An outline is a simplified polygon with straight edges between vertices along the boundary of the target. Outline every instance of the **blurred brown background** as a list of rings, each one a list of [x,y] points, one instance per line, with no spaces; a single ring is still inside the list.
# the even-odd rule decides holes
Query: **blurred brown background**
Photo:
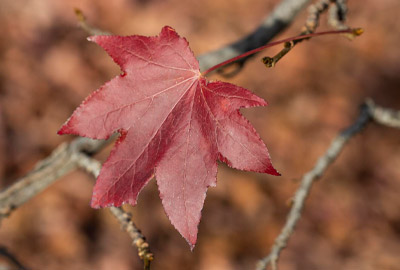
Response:
[[[380,105],[400,109],[400,0],[371,1],[361,1],[349,0],[348,25],[365,28],[365,34],[351,43],[340,36],[319,37],[299,45],[273,69],[266,70],[260,61],[261,56],[274,54],[280,47],[271,49],[248,62],[240,74],[228,81],[250,89],[267,100],[270,106],[243,110],[268,145],[275,166],[283,175],[279,177],[238,171],[219,165],[218,187],[209,189],[199,229],[199,240],[193,252],[169,222],[163,211],[154,179],[142,192],[135,208],[126,207],[133,212],[135,221],[147,237],[156,258],[151,269],[253,269],[257,260],[267,254],[282,226],[289,208],[288,202],[298,185],[300,177],[311,168],[340,130],[357,118],[359,104],[367,97],[371,97]],[[1,0],[0,7],[0,184],[3,188],[29,171],[37,161],[44,158],[60,143],[74,137],[56,136],[56,131],[88,94],[119,73],[117,65],[96,45],[86,41],[86,35],[78,26],[73,11],[74,6],[82,9],[92,24],[118,34],[156,35],[164,25],[170,25],[187,38],[195,54],[201,54],[238,39],[253,30],[278,1],[252,0],[215,0],[193,1],[164,0],[66,1],[38,0],[24,1]],[[400,131],[372,124],[351,141],[337,161],[314,187],[296,232],[281,257],[279,269],[400,269]],[[82,172],[75,172],[63,178],[12,214],[0,227],[0,246],[5,247],[31,269],[97,269],[112,270],[141,269],[141,263],[127,236],[106,210],[94,210],[89,207],[93,179]],[[297,35],[307,16],[305,9],[289,29],[279,37]],[[108,148],[97,156],[103,161],[108,154]],[[323,17],[320,29],[328,29]],[[0,265],[7,265],[7,261],[0,257]]]

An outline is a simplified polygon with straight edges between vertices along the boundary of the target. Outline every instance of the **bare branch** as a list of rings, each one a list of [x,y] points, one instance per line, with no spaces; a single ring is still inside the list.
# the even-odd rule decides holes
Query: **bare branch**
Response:
[[[28,270],[17,258],[4,247],[2,246],[0,246],[0,257],[4,257],[13,264],[16,268],[7,268],[6,265],[4,269],[8,269],[23,270]],[[1,269],[3,269],[1,265],[0,268]]]
[[[75,8],[75,14],[78,20],[79,24],[80,27],[84,30],[90,35],[111,35],[111,33],[97,28],[87,23],[86,17],[84,16],[83,12],[79,9]]]
[[[384,108],[376,105],[375,104],[370,98],[366,102],[368,106],[370,109],[371,116],[374,120],[377,123],[390,127],[396,128],[400,128],[400,111],[396,111],[391,109]]]
[[[295,193],[292,201],[292,205],[285,224],[278,237],[277,237],[269,255],[260,260],[256,268],[258,270],[266,269],[269,264],[273,270],[277,270],[277,263],[281,252],[286,246],[290,237],[294,230],[297,223],[301,216],[305,201],[308,196],[313,183],[323,175],[328,167],[334,162],[350,138],[362,130],[371,120],[387,126],[400,128],[400,111],[396,111],[380,107],[375,105],[372,100],[367,100],[361,107],[359,116],[353,124],[339,134],[332,142],[330,146],[323,156],[319,158],[314,168],[303,176],[299,187]]]
[[[199,56],[198,59],[200,63],[200,70],[203,71],[208,69],[217,64],[254,49],[266,44],[274,37],[282,31],[293,21],[296,16],[311,0],[283,0],[276,7],[263,21],[255,31],[244,38],[236,42],[219,49]],[[246,59],[241,59],[241,61],[246,61]]]
[[[37,164],[33,170],[25,176],[19,179],[11,186],[0,192],[0,223],[3,218],[9,216],[11,212],[45,189],[51,184],[58,179],[76,168],[76,155],[81,152],[94,153],[100,150],[114,138],[114,137],[107,141],[93,140],[85,138],[79,138],[69,143],[63,143],[53,151],[51,155]]]
[[[309,6],[308,11],[309,13],[306,21],[301,31],[300,35],[304,35],[314,33],[319,25],[320,19],[321,14],[322,14],[329,9],[330,11],[330,15],[328,21],[333,26],[338,30],[342,30],[349,29],[344,23],[346,11],[347,11],[344,0],[321,0],[316,3]],[[263,57],[262,61],[267,68],[274,67],[279,60],[280,60],[299,43],[309,38],[305,38],[291,42],[284,43],[284,48],[273,57]],[[352,39],[357,35],[355,31],[354,34],[347,34],[346,36]],[[344,14],[341,16],[339,15]]]
[[[121,225],[122,229],[126,231],[129,235],[132,240],[133,245],[135,245],[138,250],[138,254],[144,264],[144,270],[150,269],[150,264],[154,257],[150,250],[149,245],[146,241],[145,237],[141,233],[140,231],[133,222],[131,214],[125,211],[119,207],[109,207],[109,209]],[[76,158],[78,166],[94,176],[96,179],[100,173],[101,166],[100,162],[83,154],[81,154]]]
[[[329,14],[328,21],[329,24],[336,29],[341,30],[349,28],[343,23],[346,21],[347,9],[347,0],[330,0],[335,3],[329,10]]]
[[[8,188],[0,192],[0,220],[5,217],[9,216],[11,212],[36,195],[67,173],[79,167],[84,169],[97,177],[100,171],[101,165],[98,161],[90,158],[87,154],[92,154],[98,152],[106,145],[112,141],[117,135],[113,135],[109,140],[93,140],[85,138],[78,138],[69,143],[64,143],[55,149],[51,155],[36,165],[32,172],[18,180]],[[120,208],[111,207],[110,211],[116,218],[123,228],[129,235],[133,241],[133,244],[137,247],[139,256],[144,262],[145,269],[150,269],[150,263],[153,259],[153,254],[149,251],[149,246],[144,237],[132,221],[131,215]]]

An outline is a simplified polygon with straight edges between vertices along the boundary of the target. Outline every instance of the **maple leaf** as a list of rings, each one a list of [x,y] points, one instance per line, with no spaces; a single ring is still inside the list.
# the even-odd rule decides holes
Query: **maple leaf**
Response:
[[[220,81],[209,82],[201,75],[198,62],[185,39],[178,36],[173,28],[165,26],[157,37],[134,36],[96,36],[89,38],[105,49],[124,73],[108,82],[88,97],[74,112],[58,133],[63,134],[74,134],[95,139],[106,139],[116,131],[121,134],[103,167],[95,185],[91,202],[92,207],[120,206],[124,203],[135,205],[140,191],[155,174],[164,209],[171,222],[193,249],[196,242],[199,222],[207,188],[216,185],[217,159],[236,169],[280,175],[272,166],[266,147],[253,127],[238,111],[242,107],[265,106],[265,101],[244,88]]]

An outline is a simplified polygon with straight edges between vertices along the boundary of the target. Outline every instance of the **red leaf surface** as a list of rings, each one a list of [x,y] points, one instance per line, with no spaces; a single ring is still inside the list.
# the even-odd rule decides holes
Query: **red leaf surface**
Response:
[[[200,74],[198,62],[190,49],[186,40],[178,36],[174,29],[166,26],[157,37],[134,36],[96,36],[89,38],[105,49],[124,73],[108,82],[88,97],[74,112],[70,118],[59,130],[58,134],[73,134],[98,139],[106,139],[115,132],[120,132],[121,135],[103,166],[94,188],[91,204],[94,208],[123,205],[123,203],[136,204],[138,194],[151,178],[155,175],[165,211],[171,222],[193,248],[196,242],[201,213],[208,186],[216,186],[217,159],[236,169],[280,175],[272,166],[266,147],[252,126],[239,112],[240,107],[266,106],[265,101],[244,88],[220,81],[209,82]]]

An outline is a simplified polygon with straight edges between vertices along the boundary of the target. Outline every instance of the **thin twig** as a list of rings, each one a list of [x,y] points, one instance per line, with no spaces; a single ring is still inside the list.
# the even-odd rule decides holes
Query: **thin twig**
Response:
[[[198,59],[200,63],[200,71],[208,70],[208,69],[222,62],[266,44],[273,38],[289,26],[297,15],[311,0],[282,0],[269,15],[268,14],[256,30],[244,38],[219,49],[199,56]],[[242,67],[244,62],[248,60],[250,56],[241,60],[239,67]]]
[[[344,23],[346,11],[347,11],[344,1],[336,0],[321,0],[316,3],[309,6],[308,10],[309,14],[300,34],[300,35],[304,35],[314,33],[319,25],[320,18],[321,14],[328,10],[330,6],[330,10],[334,9],[334,11],[330,12],[329,23],[333,26],[338,30],[342,30],[349,29]],[[267,56],[262,58],[262,61],[266,67],[270,68],[275,66],[279,60],[280,60],[299,43],[303,41],[309,39],[307,38],[290,42],[284,43],[284,48],[273,57],[269,57]],[[355,34],[349,34],[346,36],[355,36]],[[344,16],[340,16],[341,13]]]
[[[0,245],[0,256],[7,258],[16,268],[11,268],[9,269],[22,270],[28,270],[14,255],[7,250],[8,249]],[[0,268],[1,270],[1,266]]]
[[[314,168],[303,176],[301,183],[294,196],[293,195],[292,205],[285,224],[275,241],[270,253],[258,262],[256,269],[259,270],[265,270],[269,264],[273,270],[277,270],[277,263],[281,252],[286,246],[290,237],[294,230],[297,223],[301,216],[305,201],[308,196],[313,183],[323,175],[328,167],[333,163],[341,152],[343,148],[350,139],[352,137],[363,129],[371,120],[387,126],[400,128],[400,111],[396,111],[380,107],[375,105],[372,100],[367,100],[361,107],[359,116],[353,124],[341,132],[339,134],[332,142],[330,146],[323,156],[319,158]]]
[[[359,28],[354,29],[338,30],[319,32],[313,33],[292,37],[283,39],[283,40],[274,41],[255,49],[218,64],[207,70],[202,73],[203,77],[212,72],[219,69],[224,66],[229,66],[229,64],[259,52],[263,50],[274,46],[279,44],[283,44],[287,45],[289,50],[293,45],[297,41],[301,41],[312,37],[319,36],[337,34],[349,34],[357,36],[363,34],[363,29]]]
[[[319,24],[319,19],[321,14],[327,10],[329,6],[330,0],[320,0],[318,3],[310,5],[308,9],[309,14],[307,18],[306,22],[300,34],[301,35],[313,33],[315,32]],[[278,61],[282,58],[290,51],[299,43],[306,39],[297,40],[292,42],[288,42],[284,44],[284,48],[273,57],[263,57],[262,60],[265,66],[270,68],[275,66]]]
[[[79,26],[84,30],[90,35],[111,35],[111,33],[97,28],[87,23],[87,22],[86,18],[81,10],[77,8],[75,8],[75,14],[78,20]]]
[[[140,258],[144,264],[144,269],[146,270],[150,269],[150,264],[154,257],[150,250],[149,245],[146,241],[145,237],[141,233],[140,231],[133,222],[131,214],[125,211],[120,207],[109,207],[109,209],[121,225],[122,229],[126,231],[129,235],[132,240],[133,245],[135,245],[138,250],[138,254]],[[91,158],[84,154],[80,154],[77,158],[77,163],[80,168],[91,174],[96,178],[100,175],[101,163],[95,159]]]

